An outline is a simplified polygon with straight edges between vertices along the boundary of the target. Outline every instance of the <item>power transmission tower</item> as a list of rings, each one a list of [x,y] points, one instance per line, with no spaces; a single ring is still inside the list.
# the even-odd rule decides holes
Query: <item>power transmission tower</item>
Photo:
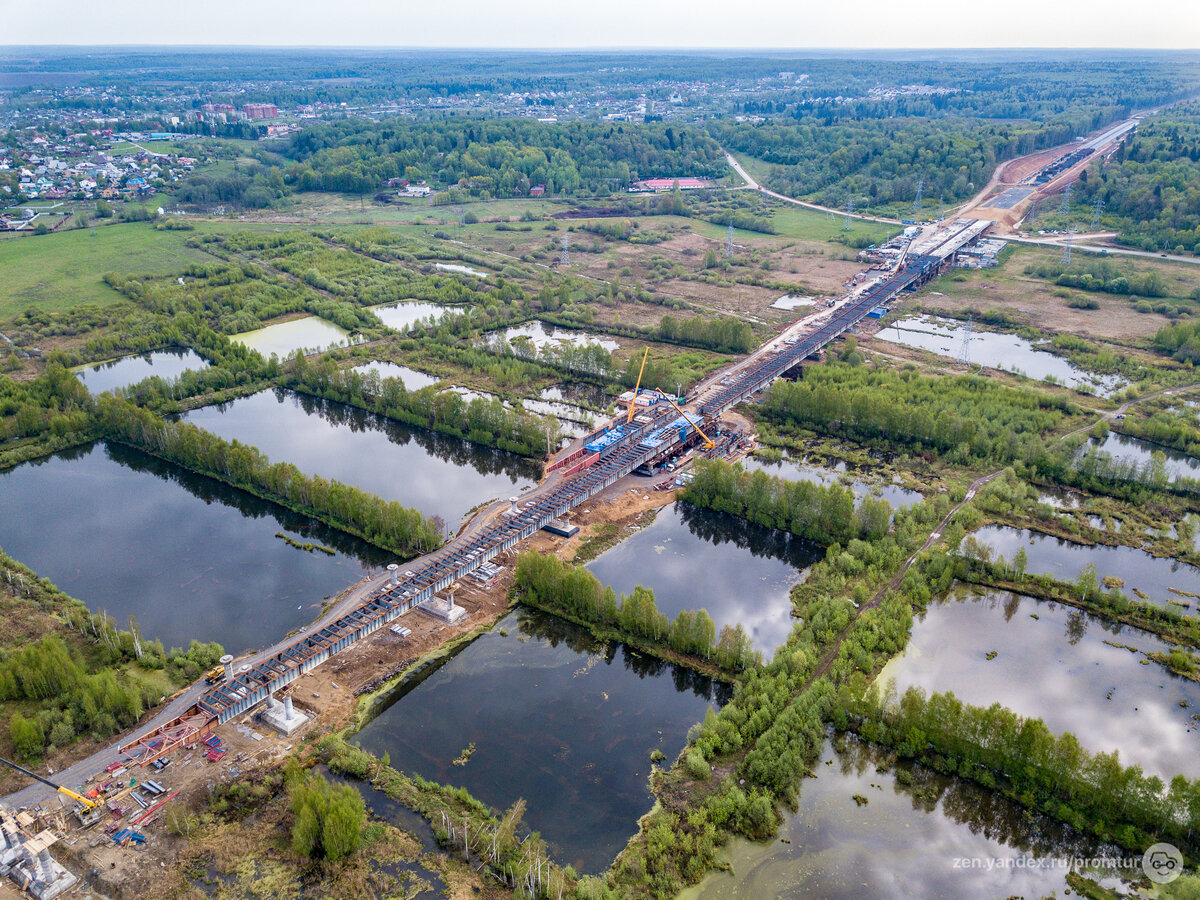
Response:
[[[1093,216],[1090,225],[1089,230],[1093,231],[1099,226],[1101,214],[1105,204],[1101,197],[1097,197],[1093,206]]]
[[[1071,262],[1071,252],[1073,239],[1076,232],[1076,226],[1072,225],[1067,232],[1067,239],[1060,262],[1068,266]]]
[[[725,257],[732,259],[734,255],[734,230],[731,223],[728,227],[728,231],[727,240],[725,246]]]
[[[1070,199],[1072,186],[1068,185],[1063,193],[1062,201],[1059,208],[1059,213],[1068,213],[1070,206]]]
[[[459,227],[463,227],[465,224],[465,212],[463,207],[459,206],[454,208],[457,214]]]
[[[560,265],[565,268],[569,265],[569,254],[568,245],[569,241],[568,234],[564,232],[562,236],[561,247]]]
[[[842,228],[843,231],[849,231],[852,227],[852,221],[853,201],[848,199],[846,205]]]
[[[1025,221],[1027,225],[1032,226],[1037,212],[1038,203],[1038,199],[1036,196],[1031,205]]]
[[[939,212],[938,221],[940,222],[945,219],[946,211],[944,199],[944,194],[939,196]]]
[[[964,329],[963,336],[959,351],[957,357],[958,362],[962,363],[969,368],[971,364],[970,357],[970,344],[973,339],[973,316],[969,315]]]
[[[914,213],[920,213],[922,209],[922,205],[924,181],[923,176],[921,176],[918,181],[915,200],[913,206]]]

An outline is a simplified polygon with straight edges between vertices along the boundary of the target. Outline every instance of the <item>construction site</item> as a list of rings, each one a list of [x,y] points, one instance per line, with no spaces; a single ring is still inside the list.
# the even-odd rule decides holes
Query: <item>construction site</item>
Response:
[[[137,734],[49,779],[20,768],[33,784],[8,798],[4,819],[4,874],[14,887],[43,900],[77,887],[105,896],[138,896],[148,887],[149,863],[171,853],[166,821],[172,804],[198,805],[218,787],[286,757],[317,721],[325,729],[348,725],[358,698],[381,688],[429,652],[495,618],[508,607],[512,565],[519,545],[550,551],[602,523],[622,527],[671,502],[693,458],[738,458],[752,443],[749,422],[731,410],[782,376],[789,376],[869,316],[879,317],[901,294],[934,278],[979,241],[991,222],[967,218],[908,229],[898,240],[864,257],[875,265],[848,283],[846,296],[791,324],[749,356],[707,378],[682,398],[636,387],[620,398],[625,408],[612,419],[566,446],[546,467],[543,482],[520,495],[482,507],[462,527],[457,537],[432,554],[388,569],[347,589],[317,622],[271,648],[237,661],[230,655],[200,683],[184,691]]]

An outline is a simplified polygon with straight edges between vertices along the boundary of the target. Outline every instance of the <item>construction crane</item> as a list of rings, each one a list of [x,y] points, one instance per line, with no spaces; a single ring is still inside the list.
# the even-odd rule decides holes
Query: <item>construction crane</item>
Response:
[[[705,440],[704,450],[710,450],[715,448],[715,444],[693,419],[680,407],[672,400],[664,395],[668,403],[688,421]]]
[[[890,274],[898,274],[903,268],[913,240],[909,240],[905,245],[902,252],[898,258],[897,261]]]
[[[627,424],[631,422],[634,415],[636,404],[636,400],[640,387],[640,383],[648,356],[648,345],[644,350],[644,354],[636,384],[633,392],[633,396],[629,402],[629,406],[627,420]]]
[[[56,784],[48,779],[22,767],[6,759],[0,758],[1,763],[23,774],[40,782],[69,797],[81,805],[85,811],[90,812],[96,809],[98,804],[84,796],[66,787]]]

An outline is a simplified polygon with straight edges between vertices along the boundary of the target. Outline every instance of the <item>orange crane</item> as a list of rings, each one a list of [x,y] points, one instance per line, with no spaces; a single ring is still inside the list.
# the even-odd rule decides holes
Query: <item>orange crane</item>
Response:
[[[636,384],[633,392],[633,396],[629,402],[629,406],[627,418],[627,424],[631,422],[634,415],[636,400],[640,387],[640,383],[648,356],[648,345],[644,350],[644,354]]]
[[[668,396],[664,392],[662,395],[672,407],[688,421],[705,440],[704,449],[709,450],[714,448],[715,444],[693,419]],[[649,348],[646,346],[637,381],[633,392],[634,396],[629,402],[629,409],[627,417],[627,424],[632,421],[634,413],[636,401],[640,387],[640,383],[648,356]]]

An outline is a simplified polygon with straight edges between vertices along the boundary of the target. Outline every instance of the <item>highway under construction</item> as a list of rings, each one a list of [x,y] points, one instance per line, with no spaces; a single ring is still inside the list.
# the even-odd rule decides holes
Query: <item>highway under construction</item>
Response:
[[[672,456],[697,443],[721,413],[757,392],[822,349],[903,291],[920,285],[939,272],[945,257],[913,254],[902,260],[895,270],[844,301],[814,329],[772,341],[696,393],[683,408],[661,402],[622,422],[624,415],[586,437],[549,466],[543,485],[510,504],[510,508],[407,568],[395,567],[387,582],[366,597],[355,609],[294,641],[253,666],[234,673],[228,666],[226,680],[203,693],[192,709],[168,723],[119,747],[118,758],[124,764],[148,764],[176,749],[195,745],[205,732],[252,709],[313,668],[455,584],[640,467]]]

